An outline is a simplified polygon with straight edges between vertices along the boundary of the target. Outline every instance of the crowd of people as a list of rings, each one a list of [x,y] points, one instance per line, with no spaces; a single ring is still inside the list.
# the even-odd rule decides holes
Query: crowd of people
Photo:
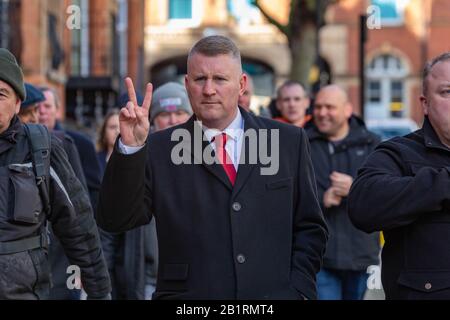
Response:
[[[450,208],[450,53],[434,58],[425,68],[421,100],[425,118],[423,128],[409,135],[380,143],[380,138],[366,128],[364,121],[355,114],[346,91],[336,84],[325,85],[312,97],[299,82],[288,80],[276,89],[275,104],[278,114],[272,117],[269,108],[264,108],[258,117],[250,108],[254,87],[251,77],[242,71],[240,51],[231,40],[222,36],[208,36],[196,42],[189,52],[184,86],[173,81],[154,89],[149,83],[143,96],[135,90],[132,79],[125,79],[128,92],[118,97],[115,108],[107,111],[95,145],[88,136],[67,129],[57,120],[60,101],[57,92],[50,87],[24,83],[22,71],[15,58],[8,50],[0,49],[0,286],[0,299],[81,299],[84,292],[88,299],[286,299],[360,300],[366,292],[369,266],[380,265],[380,230],[387,240],[382,252],[384,290],[388,299],[450,299],[450,288],[444,285],[449,270],[445,241],[450,235],[447,218]],[[256,163],[248,163],[252,156],[250,131],[277,156],[278,166],[275,172],[263,175],[264,161],[259,152]],[[178,150],[178,132],[188,133],[190,138],[183,141],[182,164],[173,162],[174,150]],[[80,270],[75,286],[69,286],[67,269],[76,265]],[[212,164],[204,160],[203,154],[211,154],[216,161]]]

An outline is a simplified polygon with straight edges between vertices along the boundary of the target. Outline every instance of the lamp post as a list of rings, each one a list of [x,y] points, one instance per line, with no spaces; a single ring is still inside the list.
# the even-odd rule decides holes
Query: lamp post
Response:
[[[360,15],[360,32],[359,55],[359,72],[360,94],[360,110],[362,119],[364,119],[365,111],[364,104],[365,106],[365,44],[367,40],[367,32],[366,23],[367,19],[366,15]]]

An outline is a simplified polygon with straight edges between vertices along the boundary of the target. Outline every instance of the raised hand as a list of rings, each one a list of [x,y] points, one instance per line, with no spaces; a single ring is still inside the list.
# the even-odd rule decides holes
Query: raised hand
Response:
[[[130,100],[125,107],[122,108],[119,115],[120,133],[123,144],[127,146],[137,147],[144,145],[149,133],[150,124],[149,117],[150,108],[152,97],[152,84],[147,84],[144,100],[142,106],[138,106],[135,89],[131,78],[127,77],[125,81]]]

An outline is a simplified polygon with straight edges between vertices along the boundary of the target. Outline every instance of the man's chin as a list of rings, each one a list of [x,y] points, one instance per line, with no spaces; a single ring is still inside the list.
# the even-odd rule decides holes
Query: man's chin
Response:
[[[206,122],[217,121],[221,119],[221,113],[216,110],[211,110],[205,110],[198,115],[199,120]]]

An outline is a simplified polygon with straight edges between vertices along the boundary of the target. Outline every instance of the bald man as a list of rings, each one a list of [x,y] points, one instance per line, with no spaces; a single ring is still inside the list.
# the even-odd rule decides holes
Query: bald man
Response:
[[[379,264],[379,237],[378,233],[367,234],[355,228],[350,221],[347,210],[347,199],[351,185],[358,169],[369,154],[379,142],[379,138],[367,130],[363,121],[352,115],[352,106],[345,91],[337,85],[330,85],[321,89],[316,96],[313,111],[314,125],[307,131],[311,146],[311,155],[316,175],[319,199],[327,222],[330,229],[330,238],[325,255],[323,268],[317,276],[318,298],[326,300],[358,300],[363,298],[365,292],[368,275],[366,271],[368,266]]]

